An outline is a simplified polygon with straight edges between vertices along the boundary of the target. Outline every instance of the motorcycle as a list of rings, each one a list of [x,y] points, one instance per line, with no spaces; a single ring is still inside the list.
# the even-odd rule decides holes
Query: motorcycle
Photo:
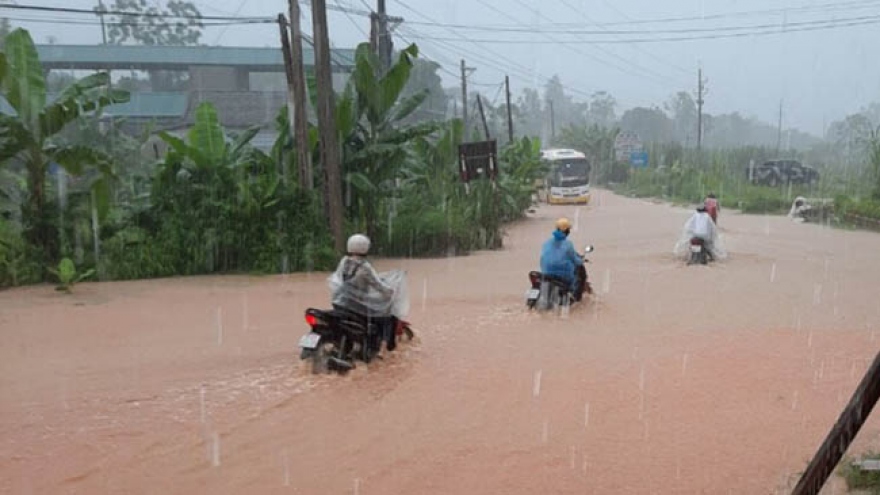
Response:
[[[589,281],[585,265],[590,262],[586,255],[594,250],[593,245],[587,245],[583,253],[584,263],[578,266],[576,270],[576,277],[579,285],[582,289],[580,294],[572,294],[569,282],[553,276],[545,275],[538,271],[529,272],[531,287],[526,293],[526,304],[529,310],[561,310],[582,299],[584,293],[592,295],[593,291]]]
[[[688,261],[688,265],[698,264],[705,265],[711,260],[711,256],[708,252],[703,239],[698,237],[692,237],[689,242],[690,253],[690,257]]]
[[[336,371],[343,373],[355,368],[355,361],[359,360],[368,364],[379,355],[384,325],[394,324],[395,338],[399,340],[405,336],[410,342],[414,337],[414,333],[409,322],[393,317],[367,319],[360,315],[337,308],[326,310],[308,308],[305,312],[305,320],[311,330],[300,339],[301,360],[312,359],[312,372],[318,374],[328,371]]]

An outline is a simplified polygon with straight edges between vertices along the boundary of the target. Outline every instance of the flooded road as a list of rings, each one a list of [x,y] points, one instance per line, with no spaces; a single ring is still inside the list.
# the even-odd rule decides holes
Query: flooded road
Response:
[[[824,437],[876,353],[880,328],[878,235],[795,224],[782,217],[748,216],[722,210],[719,222],[731,258],[711,267],[688,267],[670,254],[690,211],[597,191],[591,207],[543,207],[528,219],[511,226],[504,250],[436,260],[378,260],[378,269],[408,269],[413,323],[420,339],[387,359],[342,377],[313,375],[297,360],[296,343],[304,331],[303,309],[327,306],[326,274],[261,277],[210,277],[80,285],[70,297],[39,286],[0,294],[0,493],[130,493],[393,494],[678,493],[785,494]],[[574,245],[595,244],[588,269],[597,297],[564,318],[526,314],[523,301],[528,271],[537,267],[539,249],[560,214],[575,219]],[[879,444],[880,416],[871,416],[850,452],[856,454]]]

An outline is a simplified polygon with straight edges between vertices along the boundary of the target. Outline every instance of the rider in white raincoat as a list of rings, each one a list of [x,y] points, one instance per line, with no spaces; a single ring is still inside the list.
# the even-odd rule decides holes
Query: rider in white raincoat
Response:
[[[714,222],[704,206],[700,205],[696,209],[695,213],[687,220],[683,229],[682,234],[674,250],[676,256],[681,256],[687,253],[690,240],[695,237],[702,239],[705,247],[712,258],[716,260],[726,258],[726,253],[721,244],[721,239]]]
[[[350,237],[347,244],[348,253],[340,262],[336,270],[328,279],[334,308],[342,309],[378,323],[383,329],[383,338],[387,343],[388,351],[396,348],[395,329],[398,319],[405,316],[409,308],[408,294],[404,272],[399,270],[378,274],[366,258],[370,247],[370,239],[363,235],[357,234]]]

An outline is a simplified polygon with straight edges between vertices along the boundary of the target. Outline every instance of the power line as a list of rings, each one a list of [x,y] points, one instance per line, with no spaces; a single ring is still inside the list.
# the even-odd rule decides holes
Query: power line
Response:
[[[4,17],[12,21],[23,23],[46,24],[58,25],[60,24],[94,26],[100,26],[101,22],[97,20],[78,20],[67,18],[53,18],[43,17],[39,18],[19,17]],[[276,24],[277,20],[270,20],[253,20],[233,21],[202,23],[199,27],[206,28],[269,24]],[[118,22],[110,21],[105,21],[104,25],[111,26],[150,26],[149,23],[133,21]]]
[[[787,15],[812,12],[832,12],[836,10],[859,10],[867,8],[874,8],[880,5],[880,0],[862,0],[856,1],[787,8],[780,8],[752,11],[745,11],[694,16],[673,17],[653,19],[634,19],[630,18],[626,21],[621,21],[598,23],[591,23],[597,27],[607,27],[625,25],[654,24],[667,24],[672,22],[701,21],[729,18],[774,15]],[[448,23],[444,23],[433,21],[407,21],[409,24],[442,27],[454,29],[486,31],[518,32],[530,30],[519,26],[492,24],[483,25]],[[563,33],[557,28],[573,27],[578,32],[584,32],[576,28],[584,23],[576,22],[551,22],[547,24],[554,28],[553,33]]]
[[[722,31],[739,31],[761,29],[776,29],[781,26],[786,28],[791,27],[818,25],[843,22],[876,19],[877,15],[851,17],[834,19],[824,19],[807,21],[731,26],[720,26],[704,28],[686,28],[643,30],[609,30],[605,29],[597,30],[572,29],[566,30],[553,29],[549,31],[533,27],[507,27],[491,29],[479,29],[482,31],[539,34],[549,33],[563,35],[605,35],[609,36],[628,35],[670,34],[711,33]],[[574,10],[566,0],[559,0]],[[520,0],[515,0],[521,4]],[[475,26],[467,26],[471,28]]]
[[[566,46],[566,48],[574,52],[591,59],[601,64],[615,69],[629,75],[639,77],[639,74],[633,72],[625,67],[599,57],[593,54],[587,53],[582,50]],[[613,58],[616,58],[625,64],[633,67],[637,70],[641,70],[643,74],[662,80],[664,76],[659,76],[630,61],[623,58],[616,54],[610,53],[603,47],[595,47],[600,51]],[[491,5],[485,0],[478,0],[480,3],[503,16],[506,17],[523,26],[526,26],[516,18],[497,8]],[[557,43],[559,40],[548,34],[543,34],[544,37]],[[526,9],[530,7],[521,0],[514,0]],[[536,15],[548,20],[552,20],[543,15],[537,10]],[[669,83],[664,81],[664,86]],[[675,84],[680,84],[676,81]]]
[[[633,46],[632,49],[643,53],[662,64],[678,70],[679,71],[684,74],[690,75],[690,71],[660,57],[646,49],[637,46]],[[565,5],[577,12],[587,21],[596,26],[600,26],[596,21],[591,18],[582,10],[573,6],[566,0],[559,0]],[[603,0],[604,3],[624,17],[627,16],[618,10],[609,3]]]
[[[176,14],[153,12],[138,12],[111,10],[101,10],[101,14],[110,16],[131,17],[198,20],[219,21],[268,21],[277,22],[269,17],[248,17],[226,16],[189,16]],[[0,9],[37,11],[46,12],[81,14],[94,16],[100,12],[95,10],[61,7],[51,7],[30,5],[8,4],[0,4]]]
[[[342,11],[346,17],[350,22],[364,37],[369,38],[369,34],[357,23],[348,11],[347,12],[343,7]],[[334,2],[338,7],[342,8],[342,5],[340,5],[339,0],[334,0]]]
[[[868,19],[849,22],[837,22],[825,24],[791,28],[783,26],[776,26],[772,29],[767,29],[749,32],[717,34],[713,35],[645,38],[636,38],[601,40],[552,40],[481,38],[470,38],[469,41],[476,43],[514,44],[560,44],[565,45],[577,43],[611,44],[672,42],[719,39],[770,35],[823,30],[847,27],[871,25],[880,23],[880,16]],[[423,36],[422,39],[441,41],[456,41],[458,38],[451,38]]]
[[[443,45],[448,49],[462,52],[471,59],[475,60],[502,73],[510,75],[519,80],[526,81],[528,86],[531,87],[528,83],[529,79],[537,78],[543,81],[550,81],[552,78],[537,72],[529,68],[524,68],[521,65],[502,56],[497,58],[508,61],[511,65],[507,66],[499,64],[498,60],[485,56],[483,53],[471,51],[444,41],[438,42],[429,40],[428,42],[438,45]],[[587,92],[560,82],[563,88],[571,94],[587,99],[591,98],[591,94]],[[623,104],[631,106],[640,106],[630,101],[617,99],[617,101]],[[456,41],[470,41],[466,39],[456,39]],[[414,36],[410,29],[410,36],[416,37],[417,33]],[[451,74],[457,78],[458,74]],[[488,53],[489,50],[482,50]]]
[[[248,2],[250,0],[242,0],[233,15],[233,16],[237,16]],[[228,28],[224,28],[217,36],[214,43],[217,44],[222,36],[226,33]]]

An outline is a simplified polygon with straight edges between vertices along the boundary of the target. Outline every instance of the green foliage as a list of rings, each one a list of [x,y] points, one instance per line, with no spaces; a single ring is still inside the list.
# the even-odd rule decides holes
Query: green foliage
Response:
[[[102,11],[125,12],[126,15],[108,15],[110,23],[108,35],[110,44],[121,44],[133,42],[145,45],[193,45],[198,44],[204,26],[201,21],[201,14],[193,3],[180,0],[168,0],[166,10],[150,5],[142,0],[115,0],[108,8],[96,7],[95,12],[100,14]]]
[[[864,471],[854,464],[854,458],[848,456],[841,461],[838,470],[838,475],[844,478],[848,491],[859,490],[875,495],[880,494],[880,472],[876,471]],[[863,458],[875,460],[880,459],[880,453],[870,451]]]
[[[22,219],[25,237],[46,264],[60,256],[57,228],[46,193],[46,179],[51,164],[56,163],[73,175],[80,175],[89,168],[98,170],[103,178],[90,181],[100,195],[98,204],[109,205],[107,181],[113,177],[112,162],[108,156],[90,147],[75,145],[60,145],[52,139],[69,124],[88,114],[111,104],[128,101],[129,94],[109,88],[109,75],[102,73],[90,75],[70,85],[53,101],[48,103],[45,77],[33,42],[27,31],[16,29],[7,37],[3,52],[0,56],[0,85],[3,95],[17,114],[0,116],[0,163],[16,162],[23,168],[27,176],[27,198],[22,207]],[[100,208],[102,216],[107,213],[107,208]]]
[[[150,133],[135,138],[121,133],[121,120],[100,118],[102,107],[127,98],[126,94],[109,90],[106,74],[92,75],[67,87],[55,102],[47,103],[44,79],[28,36],[20,33],[8,40],[18,51],[0,58],[0,82],[17,115],[0,117],[0,155],[6,159],[0,177],[0,286],[37,282],[49,266],[63,259],[54,272],[64,291],[83,278],[99,273],[102,279],[128,279],[231,272],[272,273],[333,268],[336,262],[323,208],[323,172],[319,157],[317,128],[310,126],[309,139],[318,184],[314,192],[282,179],[282,169],[296,178],[296,155],[284,109],[276,120],[280,136],[269,156],[251,146],[257,127],[233,136],[222,127],[214,107],[206,102],[195,110],[195,123],[184,137],[162,132],[155,135],[167,145],[167,154],[154,164],[142,151]],[[376,253],[415,256],[458,254],[502,245],[504,223],[521,217],[531,203],[535,180],[543,175],[539,142],[525,138],[500,148],[498,181],[479,180],[465,186],[458,176],[458,147],[463,138],[461,121],[427,122],[415,118],[430,92],[410,83],[418,51],[414,45],[406,48],[388,71],[381,71],[375,56],[364,44],[357,51],[355,70],[343,94],[337,96],[337,129],[342,147],[348,227],[372,235]],[[60,164],[75,177],[46,180],[52,163]],[[38,238],[26,235],[36,224],[45,227]],[[40,239],[43,250],[30,249]]]
[[[60,262],[57,269],[49,268],[47,270],[56,277],[59,283],[55,290],[71,293],[73,286],[81,281],[94,275],[96,270],[90,269],[82,273],[78,273],[76,268],[72,260],[65,257]]]
[[[105,243],[106,271],[111,278],[133,278],[241,271],[269,273],[327,268],[333,264],[328,235],[317,207],[317,198],[310,193],[283,185],[275,161],[249,145],[256,133],[256,128],[230,137],[220,125],[211,103],[204,103],[196,110],[196,122],[185,141],[165,133],[160,135],[170,146],[169,152],[159,165],[152,184],[149,208],[137,217],[137,226],[129,226],[114,233]]]
[[[41,266],[30,257],[28,248],[20,233],[13,224],[0,218],[0,287],[18,286],[38,282],[41,278],[42,273]]]

